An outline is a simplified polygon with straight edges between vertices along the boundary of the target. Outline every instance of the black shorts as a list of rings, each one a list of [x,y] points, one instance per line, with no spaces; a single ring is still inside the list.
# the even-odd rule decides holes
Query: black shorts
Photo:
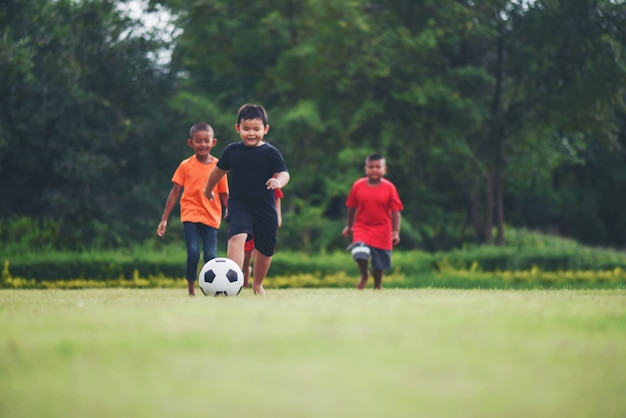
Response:
[[[245,233],[249,236],[254,236],[255,248],[260,252],[268,257],[273,255],[275,251],[277,239],[278,220],[275,208],[263,204],[256,206],[236,200],[229,200],[228,215],[226,219],[228,226],[228,238],[238,234]]]

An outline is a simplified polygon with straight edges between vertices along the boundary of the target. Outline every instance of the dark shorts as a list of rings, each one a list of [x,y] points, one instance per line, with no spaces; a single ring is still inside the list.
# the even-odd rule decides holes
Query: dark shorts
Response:
[[[351,246],[351,251],[352,257],[356,260],[367,260],[371,258],[371,264],[373,269],[380,270],[387,270],[391,268],[391,250],[384,250],[369,246],[363,243],[356,243]]]
[[[268,257],[274,255],[277,239],[278,221],[275,208],[263,205],[256,207],[253,205],[248,205],[240,201],[233,200],[229,200],[228,215],[226,219],[228,226],[228,238],[245,232],[249,237],[254,236],[254,245],[257,250]]]

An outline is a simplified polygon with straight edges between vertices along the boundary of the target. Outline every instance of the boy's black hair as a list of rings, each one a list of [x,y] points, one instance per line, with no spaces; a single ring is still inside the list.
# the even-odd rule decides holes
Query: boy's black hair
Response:
[[[380,154],[375,154],[377,153],[369,155],[366,159],[366,163],[372,161],[376,161],[384,159],[384,157]]]
[[[238,111],[237,124],[239,124],[243,120],[248,120],[261,119],[264,126],[267,126],[268,120],[267,112],[263,106],[254,104],[247,103],[240,107]]]
[[[197,132],[202,131],[214,132],[212,126],[206,123],[195,123],[190,129],[189,135],[190,139],[193,135],[193,134]]]

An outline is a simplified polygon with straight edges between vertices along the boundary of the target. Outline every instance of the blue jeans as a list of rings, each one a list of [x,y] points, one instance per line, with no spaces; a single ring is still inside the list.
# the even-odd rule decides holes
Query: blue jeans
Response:
[[[187,251],[186,274],[186,278],[188,282],[193,282],[197,279],[198,271],[198,264],[200,257],[199,243],[202,242],[203,250],[204,264],[217,256],[217,229],[201,223],[183,222],[184,233],[185,237]]]

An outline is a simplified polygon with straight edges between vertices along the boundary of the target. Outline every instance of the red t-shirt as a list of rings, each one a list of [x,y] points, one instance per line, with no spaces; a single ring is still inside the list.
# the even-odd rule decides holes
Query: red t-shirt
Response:
[[[403,210],[403,205],[394,184],[384,178],[379,185],[369,185],[366,177],[355,181],[347,198],[346,207],[357,209],[352,230],[353,234],[353,242],[363,242],[370,246],[380,249],[389,250],[393,249],[392,236],[392,228],[391,213]]]

